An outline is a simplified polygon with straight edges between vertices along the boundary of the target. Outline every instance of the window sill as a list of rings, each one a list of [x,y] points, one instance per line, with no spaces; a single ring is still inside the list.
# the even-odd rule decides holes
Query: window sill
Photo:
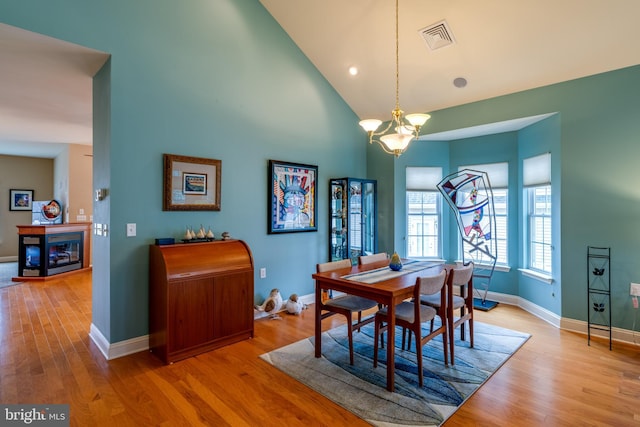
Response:
[[[548,284],[552,284],[554,280],[551,276],[528,269],[518,269],[522,274],[528,277],[544,282]]]
[[[496,264],[494,268],[494,271],[505,272],[510,272],[511,267],[507,265],[501,264]],[[486,269],[491,269],[491,264],[490,264],[476,263],[478,264],[474,264],[474,266],[479,268]],[[463,261],[459,260],[456,260],[456,264],[461,265]]]

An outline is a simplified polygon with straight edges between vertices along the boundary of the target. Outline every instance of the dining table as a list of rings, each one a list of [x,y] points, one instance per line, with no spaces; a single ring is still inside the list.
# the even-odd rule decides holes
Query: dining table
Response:
[[[403,301],[412,297],[412,293],[418,277],[438,274],[445,265],[441,262],[404,259],[402,268],[398,271],[392,270],[389,266],[389,261],[382,261],[365,265],[354,265],[350,268],[345,268],[319,273],[315,273],[311,276],[315,281],[315,357],[319,359],[322,355],[322,315],[321,304],[324,292],[341,292],[347,294],[355,295],[373,300],[386,307],[388,312],[388,336],[386,374],[387,390],[393,393],[395,377],[395,346],[391,344],[395,342],[395,307]]]

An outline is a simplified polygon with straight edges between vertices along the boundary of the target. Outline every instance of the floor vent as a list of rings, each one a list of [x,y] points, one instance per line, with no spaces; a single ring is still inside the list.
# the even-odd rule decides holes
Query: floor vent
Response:
[[[435,50],[452,44],[455,42],[451,31],[447,24],[444,20],[440,22],[419,30],[420,35],[425,41],[431,50]]]

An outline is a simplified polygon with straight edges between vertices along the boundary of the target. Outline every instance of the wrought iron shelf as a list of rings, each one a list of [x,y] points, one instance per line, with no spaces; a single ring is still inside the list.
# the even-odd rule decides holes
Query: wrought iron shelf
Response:
[[[610,259],[611,249],[608,247],[602,247],[588,246],[587,251],[587,284],[588,338],[588,345],[590,345],[592,329],[608,332],[609,340],[609,349],[612,350],[612,326],[610,296],[610,283],[611,279],[610,264]]]

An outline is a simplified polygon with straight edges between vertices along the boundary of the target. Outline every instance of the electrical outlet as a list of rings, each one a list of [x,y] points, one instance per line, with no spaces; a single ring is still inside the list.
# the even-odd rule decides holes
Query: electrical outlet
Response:
[[[640,296],[640,284],[636,283],[630,283],[630,295],[633,296]]]
[[[260,278],[262,279],[266,278],[266,268],[260,268]]]

